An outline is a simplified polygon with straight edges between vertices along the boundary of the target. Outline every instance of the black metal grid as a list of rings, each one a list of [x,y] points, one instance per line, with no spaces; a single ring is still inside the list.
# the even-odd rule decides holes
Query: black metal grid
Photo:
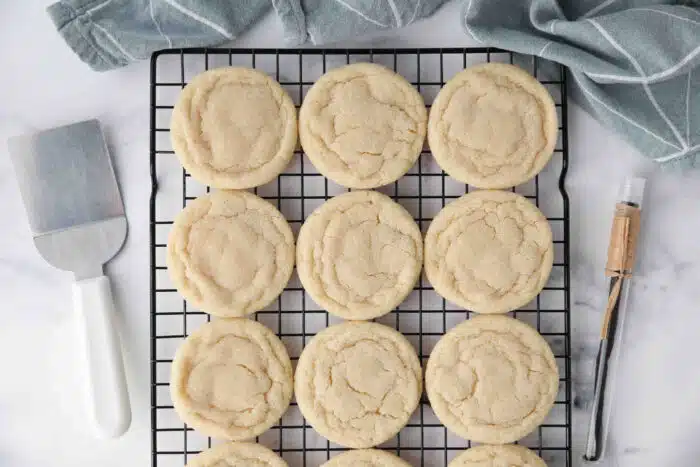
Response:
[[[287,49],[168,49],[152,56],[150,92],[151,104],[150,154],[152,187],[150,206],[151,262],[151,389],[152,463],[154,467],[184,466],[190,456],[212,445],[212,441],[182,424],[174,413],[168,389],[169,369],[175,349],[190,330],[210,319],[206,313],[189,308],[169,282],[164,259],[167,233],[176,213],[190,200],[210,190],[185,174],[176,159],[169,142],[169,119],[178,92],[193,76],[207,69],[230,65],[260,68],[281,83],[298,106],[309,87],[326,70],[349,63],[368,61],[389,66],[413,83],[429,106],[442,85],[455,73],[472,64],[494,61],[515,63],[530,71],[547,87],[555,100],[559,116],[559,140],[552,161],[535,180],[513,189],[535,202],[549,219],[554,234],[555,262],[550,281],[535,301],[510,315],[534,325],[552,346],[560,368],[560,391],[554,408],[543,425],[520,442],[538,452],[550,467],[571,467],[571,371],[569,245],[569,205],[564,183],[568,164],[566,78],[562,68],[530,56],[522,56],[491,48],[407,49]],[[400,330],[414,345],[424,364],[438,337],[471,314],[439,297],[423,276],[408,299],[393,312],[376,320]],[[319,174],[301,151],[297,151],[290,167],[274,181],[253,191],[277,205],[296,232],[307,215],[331,196],[347,191]],[[398,181],[380,189],[412,212],[423,233],[438,209],[470,189],[442,173],[426,147],[416,165]],[[317,306],[303,290],[295,273],[284,293],[269,307],[254,316],[277,333],[285,344],[295,364],[305,342],[318,331],[337,321]],[[381,445],[416,466],[442,466],[471,444],[449,433],[435,417],[425,397],[406,427],[395,438]],[[305,421],[294,402],[279,424],[257,439],[280,454],[291,466],[318,466],[343,448],[321,439]]]

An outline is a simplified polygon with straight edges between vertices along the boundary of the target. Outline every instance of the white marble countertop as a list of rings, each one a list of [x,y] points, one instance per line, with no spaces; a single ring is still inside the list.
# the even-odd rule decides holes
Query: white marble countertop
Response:
[[[61,41],[44,12],[48,1],[4,2],[0,7],[3,26],[0,30],[0,138],[97,116],[106,127],[131,229],[124,249],[108,266],[118,302],[133,413],[132,429],[120,440],[94,441],[84,421],[82,376],[71,303],[70,274],[50,268],[33,249],[17,187],[3,143],[0,147],[0,219],[0,277],[4,306],[0,316],[0,360],[4,372],[0,382],[0,466],[9,467],[150,465],[148,218],[149,177],[148,162],[148,64],[144,62],[102,75],[91,71],[77,59]],[[580,407],[590,399],[592,368],[606,284],[602,273],[612,206],[619,182],[630,173],[648,173],[650,178],[638,276],[633,286],[618,401],[607,467],[697,466],[700,461],[700,372],[697,368],[700,289],[696,283],[700,273],[699,211],[700,173],[686,175],[661,173],[633,149],[573,104],[569,111],[570,169],[567,184],[571,198],[572,237],[571,242],[572,278],[573,368],[575,400],[574,439],[578,450],[583,444],[585,416]],[[471,45],[457,23],[458,5],[450,4],[428,21],[360,43],[396,47]],[[282,31],[275,18],[269,16],[234,46],[283,47]]]

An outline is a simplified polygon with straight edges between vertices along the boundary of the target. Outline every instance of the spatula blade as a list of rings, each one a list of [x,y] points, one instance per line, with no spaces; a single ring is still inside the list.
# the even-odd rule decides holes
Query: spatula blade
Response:
[[[90,120],[29,135],[12,138],[8,142],[12,159],[32,231],[34,235],[42,235],[50,232],[123,215],[124,209],[101,129],[98,120]]]
[[[103,135],[98,120],[90,120],[29,135],[12,138],[8,141],[10,152],[35,244],[44,258],[56,267],[77,272],[97,269],[119,251],[126,235],[126,222],[123,204]]]

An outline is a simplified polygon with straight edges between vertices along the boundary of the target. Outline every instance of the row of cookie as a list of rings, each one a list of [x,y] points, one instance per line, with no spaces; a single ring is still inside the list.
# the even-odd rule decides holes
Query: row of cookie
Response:
[[[546,218],[530,201],[515,193],[491,190],[471,192],[445,206],[431,222],[424,240],[416,223],[406,209],[379,192],[359,190],[339,195],[325,202],[307,218],[300,230],[296,244],[296,266],[303,288],[321,308],[344,319],[371,319],[386,314],[400,305],[413,289],[423,266],[424,249],[426,275],[438,294],[464,308],[481,313],[504,313],[525,305],[539,293],[547,282],[553,263],[552,233]],[[217,316],[240,317],[261,310],[279,296],[290,279],[295,264],[295,243],[292,230],[282,214],[268,202],[248,192],[220,190],[194,200],[177,216],[170,233],[167,248],[168,270],[177,289],[195,307]]]
[[[384,67],[369,63],[357,63],[327,72],[310,88],[301,105],[298,126],[295,105],[280,84],[263,73],[249,68],[221,68],[208,71],[194,78],[182,91],[172,113],[171,130],[172,147],[185,168],[199,182],[221,189],[246,189],[267,183],[280,174],[289,163],[297,143],[297,125],[301,145],[314,166],[326,177],[348,188],[375,188],[396,181],[414,165],[423,148],[426,131],[433,156],[443,170],[456,179],[479,188],[506,188],[526,182],[535,176],[551,158],[558,134],[557,114],[554,102],[546,89],[528,73],[513,65],[490,63],[471,67],[459,73],[444,85],[432,105],[429,118],[422,96],[403,77]]]
[[[200,453],[189,462],[186,467],[214,467],[222,465],[238,466],[253,465],[261,467],[288,467],[287,463],[271,450],[258,444],[244,443],[228,443],[213,447]],[[547,467],[543,460],[534,453],[525,447],[513,445],[504,446],[482,446],[471,448],[461,453],[450,462],[448,467],[476,467],[483,466],[486,461],[492,466],[505,465],[512,467]],[[359,465],[366,467],[412,467],[409,463],[394,455],[382,450],[370,449],[348,451],[335,456],[319,467],[355,467]]]
[[[381,324],[363,321],[351,321],[329,327],[316,334],[302,350],[294,375],[289,356],[282,342],[264,325],[246,318],[214,319],[192,333],[178,350],[172,364],[170,388],[174,408],[184,422],[208,436],[235,441],[248,440],[260,435],[279,421],[288,408],[294,392],[299,410],[311,427],[323,437],[342,446],[359,449],[374,447],[392,438],[406,425],[419,404],[423,387],[422,367],[414,346],[398,331]],[[558,371],[554,356],[545,340],[530,325],[506,316],[478,316],[466,321],[449,331],[438,341],[427,362],[425,372],[425,389],[435,415],[452,432],[476,443],[505,444],[519,440],[540,425],[553,406],[558,390]]]

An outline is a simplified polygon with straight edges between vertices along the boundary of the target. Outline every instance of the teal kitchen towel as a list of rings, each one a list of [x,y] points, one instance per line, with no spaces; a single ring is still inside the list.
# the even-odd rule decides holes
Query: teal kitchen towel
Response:
[[[535,55],[566,65],[575,84],[576,100],[607,126],[611,127],[639,149],[641,153],[661,163],[683,167],[700,166],[700,46],[700,8],[681,2],[642,0],[466,0],[463,12],[463,22],[466,30],[477,42],[527,54]]]
[[[700,8],[697,1],[657,0],[465,0],[462,20],[467,33],[482,44],[542,57],[565,65],[570,69],[576,99],[606,125],[613,128],[647,156],[660,163],[682,167],[700,166],[700,37]],[[432,14],[446,0],[64,0],[50,6],[48,11],[60,34],[81,59],[97,70],[112,69],[149,56],[153,51],[165,48],[213,45],[234,39],[272,8],[283,23],[286,37],[291,44],[322,44],[407,25]]]
[[[176,47],[192,47],[217,44],[234,39],[271,8],[270,0],[64,0],[48,6],[48,13],[62,37],[80,58],[96,71],[104,71],[124,66],[137,60],[148,58],[153,51]]]
[[[447,0],[184,0],[62,0],[48,7],[48,12],[58,31],[78,56],[95,70],[103,71],[123,66],[140,59],[148,58],[153,51],[168,48],[194,47],[219,44],[236,38],[270,9],[274,10],[283,23],[286,38],[290,44],[299,45],[308,42],[319,44],[363,35],[384,29],[392,29],[410,24],[432,13]]]

